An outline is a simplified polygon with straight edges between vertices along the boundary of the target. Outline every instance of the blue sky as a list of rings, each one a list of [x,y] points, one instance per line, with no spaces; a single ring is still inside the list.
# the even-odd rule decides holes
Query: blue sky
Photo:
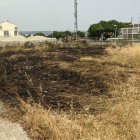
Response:
[[[21,31],[41,31],[46,30],[50,31],[59,30],[73,30],[74,28],[74,15],[73,17],[74,9],[74,0],[0,0],[0,22],[8,20],[13,23],[18,24],[20,32]],[[123,22],[129,22],[131,21],[131,17],[133,17],[133,23],[137,23],[139,22],[140,12],[140,0],[78,0],[78,29],[81,30],[88,30],[90,24],[96,23],[102,20],[106,20],[106,21],[115,19],[116,20]]]

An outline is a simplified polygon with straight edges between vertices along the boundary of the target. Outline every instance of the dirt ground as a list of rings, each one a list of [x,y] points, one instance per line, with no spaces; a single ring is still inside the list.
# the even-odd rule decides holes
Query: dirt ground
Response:
[[[106,139],[110,140],[114,139],[122,139],[126,140],[131,139],[139,139],[140,134],[139,129],[140,123],[139,119],[140,101],[139,87],[140,81],[139,72],[140,63],[139,46],[108,46],[86,45],[77,43],[75,44],[54,44],[48,43],[44,45],[35,46],[32,44],[27,43],[22,46],[16,46],[12,47],[8,46],[0,48],[0,98],[9,110],[8,117],[11,120],[20,123],[24,130],[26,130],[30,138],[37,140],[56,139],[61,140],[65,138],[69,140],[78,139]]]
[[[17,93],[26,101],[32,97],[36,103],[41,101],[43,106],[47,108],[58,109],[68,111],[72,108],[76,111],[83,111],[89,110],[89,112],[95,115],[103,111],[105,111],[108,101],[111,96],[108,91],[111,81],[114,77],[114,70],[113,66],[104,65],[98,62],[98,58],[102,59],[102,56],[106,55],[105,48],[108,46],[93,46],[73,47],[59,47],[56,45],[50,48],[34,49],[13,50],[5,51],[0,52],[0,86],[1,94],[2,98],[8,102],[10,100],[11,105],[18,105],[18,103],[15,103],[15,98]],[[92,57],[94,60],[83,60],[80,58],[85,58],[87,57]],[[122,80],[126,80],[123,73],[119,76]],[[105,99],[101,104],[100,98]]]

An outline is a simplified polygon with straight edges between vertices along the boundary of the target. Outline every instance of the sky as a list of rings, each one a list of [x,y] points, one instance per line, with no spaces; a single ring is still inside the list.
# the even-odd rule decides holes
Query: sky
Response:
[[[9,20],[9,22],[16,24],[18,24],[19,28],[19,31],[63,31],[68,30],[73,31],[74,29],[74,15],[73,17],[74,9],[74,0],[0,0],[0,22]],[[90,25],[96,23],[100,22],[102,20],[108,21],[114,19],[120,22],[131,22],[131,17],[133,17],[133,23],[139,23],[140,11],[140,0],[78,0],[78,30],[85,31],[87,31]]]

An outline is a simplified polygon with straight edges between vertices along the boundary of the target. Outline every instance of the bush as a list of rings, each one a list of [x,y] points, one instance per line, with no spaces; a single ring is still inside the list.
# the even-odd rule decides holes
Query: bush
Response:
[[[26,42],[24,45],[25,48],[35,48],[35,45],[31,42]]]

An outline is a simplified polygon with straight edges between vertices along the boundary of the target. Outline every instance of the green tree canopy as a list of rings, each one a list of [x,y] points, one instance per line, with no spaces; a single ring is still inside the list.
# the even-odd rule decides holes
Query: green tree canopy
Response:
[[[104,30],[104,28],[98,24],[94,24],[90,26],[88,30],[88,36],[91,37],[100,37],[101,34]]]
[[[34,34],[34,36],[45,36],[45,34],[41,32]]]
[[[47,37],[53,37],[58,39],[59,38],[63,38],[67,36],[71,36],[71,32],[69,31],[60,32],[56,31],[53,31],[53,34],[51,34]]]
[[[77,31],[77,35],[80,37],[85,37],[85,33],[81,31]]]
[[[56,31],[53,31],[53,34],[51,34],[47,37],[53,37],[58,39],[59,38],[63,38],[67,36],[74,36],[72,35],[76,34],[76,33],[72,33],[69,31],[60,32]],[[81,37],[85,37],[85,33],[81,31],[77,31],[77,33],[78,36]]]
[[[130,24],[132,23],[125,23],[119,22],[115,20],[105,21],[101,20],[103,21],[98,22],[100,23],[94,24],[93,24],[89,27],[88,32],[88,36],[91,37],[101,37],[101,34],[104,33],[105,38],[110,38],[114,33],[116,28],[117,30],[116,35],[118,36],[120,32],[121,28],[130,27],[132,26]],[[117,26],[114,26],[115,25]]]
[[[62,32],[67,35],[65,36],[71,36],[71,32],[69,31]]]

